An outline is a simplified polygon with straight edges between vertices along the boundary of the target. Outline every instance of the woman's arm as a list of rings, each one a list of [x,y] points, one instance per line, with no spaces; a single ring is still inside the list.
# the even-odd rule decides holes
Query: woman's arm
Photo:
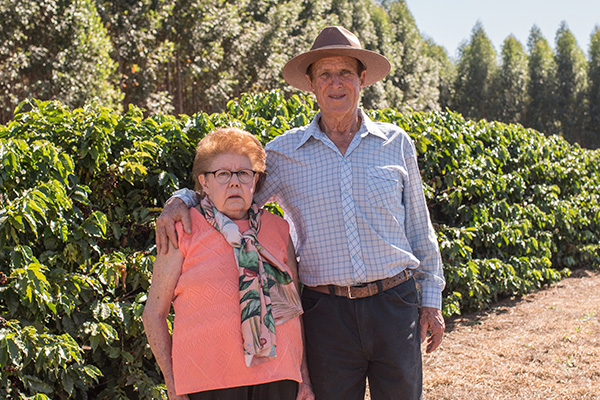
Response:
[[[304,343],[305,340],[302,319],[300,316],[302,344],[302,355],[303,353],[301,368],[302,381],[299,385],[297,400],[314,400],[315,398],[312,390],[306,359],[306,353]],[[301,293],[300,288],[296,257],[295,250],[291,238],[288,239],[287,258],[286,264],[289,268],[295,285],[299,293]]]
[[[170,310],[175,288],[182,270],[183,257],[179,249],[170,246],[168,253],[157,255],[154,265],[152,280],[143,314],[143,323],[146,335],[152,351],[163,374],[167,388],[169,399],[174,400],[187,400],[189,396],[176,396],[172,364],[172,342],[166,319]]]

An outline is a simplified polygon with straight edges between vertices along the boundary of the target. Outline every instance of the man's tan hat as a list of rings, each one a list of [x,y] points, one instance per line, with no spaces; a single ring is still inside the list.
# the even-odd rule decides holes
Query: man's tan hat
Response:
[[[391,66],[387,58],[373,51],[362,49],[361,45],[357,37],[352,33],[346,29],[340,26],[331,26],[323,29],[314,42],[311,50],[294,57],[284,67],[282,73],[284,78],[288,84],[302,90],[310,91],[311,89],[306,77],[307,70],[310,65],[322,58],[333,56],[348,56],[360,60],[366,69],[365,87],[382,79],[389,73]]]

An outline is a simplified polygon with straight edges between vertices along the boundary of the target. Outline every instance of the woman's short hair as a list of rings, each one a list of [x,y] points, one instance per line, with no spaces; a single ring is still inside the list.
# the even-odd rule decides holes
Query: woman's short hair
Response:
[[[216,156],[223,154],[231,154],[246,155],[250,160],[253,170],[259,174],[259,179],[256,186],[256,191],[259,191],[265,176],[266,162],[266,154],[261,143],[255,136],[248,132],[238,128],[232,127],[219,128],[209,133],[199,142],[197,147],[192,171],[195,185],[195,189],[200,195],[204,195],[198,176],[209,171],[211,163]]]

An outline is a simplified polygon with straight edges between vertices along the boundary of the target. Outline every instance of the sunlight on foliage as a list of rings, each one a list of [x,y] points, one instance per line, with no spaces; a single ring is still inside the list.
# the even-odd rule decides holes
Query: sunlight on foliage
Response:
[[[255,94],[246,94],[227,104],[227,113],[173,117],[169,115],[144,116],[144,111],[132,106],[125,114],[96,105],[71,110],[57,102],[25,101],[19,106],[14,119],[0,129],[0,397],[10,399],[31,398],[166,399],[166,389],[143,332],[141,319],[154,263],[154,222],[167,198],[179,187],[194,187],[190,174],[196,143],[217,126],[237,126],[252,132],[264,143],[291,128],[308,124],[317,111],[311,98],[294,95],[287,99],[278,90]],[[600,152],[584,150],[552,135],[548,137],[520,126],[489,122],[471,122],[451,112],[403,113],[390,109],[371,111],[373,119],[398,124],[410,134],[416,145],[427,201],[439,242],[447,280],[443,309],[446,316],[489,307],[493,301],[506,296],[519,296],[561,279],[572,267],[600,267]],[[269,204],[270,211],[283,213],[277,204]]]

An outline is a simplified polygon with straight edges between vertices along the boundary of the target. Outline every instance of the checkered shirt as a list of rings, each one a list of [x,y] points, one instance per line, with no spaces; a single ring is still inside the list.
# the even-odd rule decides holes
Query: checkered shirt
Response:
[[[309,125],[287,131],[267,144],[267,177],[263,188],[254,198],[261,205],[272,199],[281,206],[290,225],[299,261],[299,273],[301,282],[309,286],[332,284],[343,286],[366,283],[394,276],[407,268],[415,270],[415,276],[421,287],[423,306],[441,308],[441,294],[445,284],[437,238],[432,226],[424,195],[413,142],[403,130],[393,124],[372,122],[361,109],[363,123],[344,155],[319,128],[319,113]],[[181,191],[176,194],[190,206],[194,203],[194,192]]]

